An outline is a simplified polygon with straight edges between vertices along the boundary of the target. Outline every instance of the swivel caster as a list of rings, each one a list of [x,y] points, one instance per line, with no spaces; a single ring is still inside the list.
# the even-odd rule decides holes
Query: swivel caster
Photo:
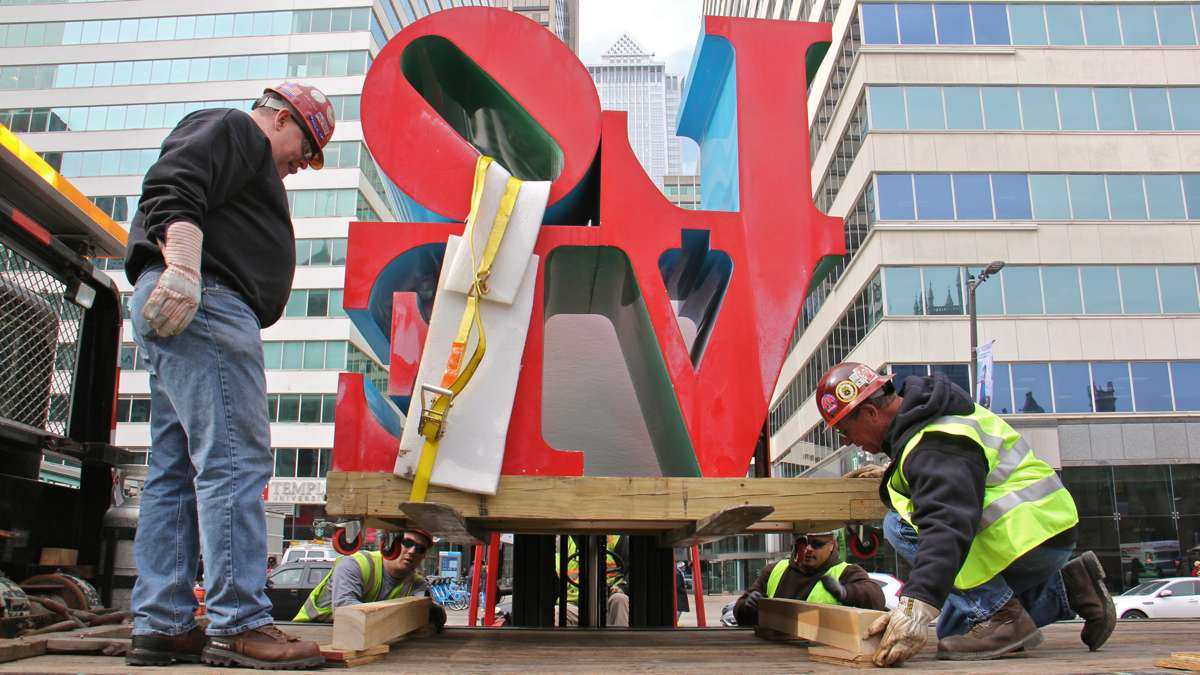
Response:
[[[342,555],[350,555],[358,551],[361,547],[363,542],[362,529],[361,524],[356,521],[353,521],[340,525],[335,532],[332,543],[335,550]]]

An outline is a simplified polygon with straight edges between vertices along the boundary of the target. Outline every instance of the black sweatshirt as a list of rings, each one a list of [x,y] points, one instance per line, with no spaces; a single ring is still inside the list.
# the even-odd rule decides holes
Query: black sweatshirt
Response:
[[[859,565],[849,564],[841,573],[838,579],[847,590],[846,606],[880,610],[885,609],[885,601],[881,589]],[[775,597],[788,599],[805,600],[831,566],[841,562],[840,556],[835,553],[816,571],[806,574],[794,560],[790,561],[777,587]],[[767,583],[776,563],[771,563],[762,569],[755,582],[737,600],[733,611],[739,626],[757,626],[757,613],[745,604],[751,592],[756,591],[767,597]]]
[[[916,561],[901,594],[940,608],[948,595],[979,528],[988,465],[982,448],[965,437],[929,431],[905,460],[904,471],[913,504],[912,518],[919,532]],[[938,372],[931,377],[907,377],[896,391],[903,401],[896,417],[885,433],[883,448],[892,460],[880,485],[880,496],[886,506],[892,507],[887,485],[898,465],[897,458],[909,440],[933,419],[946,415],[970,415],[975,406],[966,392]],[[1072,528],[1047,541],[1049,545],[1071,547],[1075,540],[1075,532]]]
[[[131,224],[125,271],[132,284],[146,266],[164,262],[158,245],[164,241],[167,226],[178,221],[192,222],[204,233],[201,272],[213,275],[242,296],[265,329],[279,319],[287,302],[295,268],[294,235],[284,187],[274,162],[269,139],[246,112],[231,109],[210,109],[188,114],[164,140],[160,156],[144,177],[139,205]]]

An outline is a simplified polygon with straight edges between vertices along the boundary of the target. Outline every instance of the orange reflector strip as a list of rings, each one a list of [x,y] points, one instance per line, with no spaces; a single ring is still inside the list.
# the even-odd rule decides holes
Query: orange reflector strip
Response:
[[[44,244],[49,244],[51,240],[51,236],[49,232],[35,221],[19,210],[13,207],[11,216],[13,221],[32,235]]]

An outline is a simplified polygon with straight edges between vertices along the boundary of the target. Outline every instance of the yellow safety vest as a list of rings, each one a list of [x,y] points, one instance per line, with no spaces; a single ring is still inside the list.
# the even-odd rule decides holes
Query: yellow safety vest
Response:
[[[776,562],[768,579],[767,588],[767,598],[774,598],[779,585],[790,563],[789,558]],[[819,579],[811,590],[805,601],[813,603],[837,605],[842,605],[824,586]],[[842,573],[850,563],[842,562],[829,567],[823,575],[828,574],[839,580]]]
[[[382,587],[383,572],[383,553],[376,551],[359,551],[336,562],[334,568],[348,560],[353,560],[357,563],[364,585],[362,599],[363,603],[408,596],[425,580],[420,574],[415,572],[391,590],[385,598],[377,597]],[[330,584],[334,569],[332,569],[313,590],[298,613],[291,621],[297,622],[324,622],[331,621],[333,612]]]
[[[618,564],[612,553],[620,539],[620,535],[610,535],[607,537],[606,564],[607,582],[610,588],[622,580],[623,576],[618,571]],[[576,550],[573,537],[568,537],[568,577],[572,579],[578,579],[578,557],[573,557]],[[578,586],[568,583],[567,592],[568,603],[577,604],[579,592]],[[555,561],[555,574],[557,575],[560,568],[559,556],[556,552]]]
[[[965,416],[946,416],[934,419],[913,436],[905,446],[887,486],[893,506],[901,517],[916,529],[912,516],[913,507],[908,482],[904,475],[904,462],[926,433],[935,432],[968,438],[983,449],[988,465],[980,524],[967,556],[954,581],[955,587],[963,590],[976,587],[990,580],[1032,549],[1076,524],[1079,519],[1074,501],[1051,466],[1039,459],[1020,434],[1001,418],[982,406],[976,405],[972,414]]]

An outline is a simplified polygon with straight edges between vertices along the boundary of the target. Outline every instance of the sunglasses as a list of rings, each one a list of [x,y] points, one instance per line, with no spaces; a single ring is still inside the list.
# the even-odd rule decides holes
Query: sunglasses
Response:
[[[409,538],[402,539],[401,546],[404,548],[410,548],[417,554],[422,554],[426,553],[429,547],[414,540]]]
[[[816,541],[801,537],[795,540],[795,545],[798,550],[806,546],[815,550],[820,550],[832,543],[832,540]]]
[[[302,156],[305,162],[310,162],[315,158],[316,154],[310,141],[306,131],[301,126],[302,134]]]

